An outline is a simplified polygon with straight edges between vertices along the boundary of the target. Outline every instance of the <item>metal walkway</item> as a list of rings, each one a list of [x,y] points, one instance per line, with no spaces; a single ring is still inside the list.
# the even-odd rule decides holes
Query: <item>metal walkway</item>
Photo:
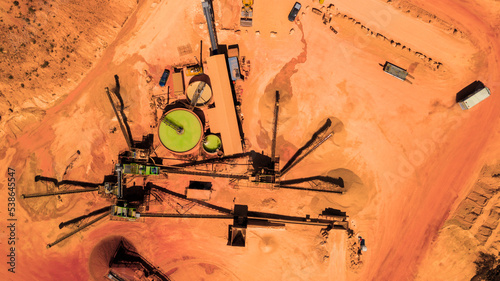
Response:
[[[183,174],[200,176],[224,178],[246,180],[250,179],[248,175],[226,174],[214,172],[189,171],[188,170],[172,168],[172,167],[163,166],[159,166],[162,173],[163,172],[169,174],[169,173],[174,174]]]

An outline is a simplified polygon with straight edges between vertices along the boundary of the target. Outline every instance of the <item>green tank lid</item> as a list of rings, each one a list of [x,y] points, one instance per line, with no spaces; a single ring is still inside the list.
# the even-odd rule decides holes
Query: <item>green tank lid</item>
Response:
[[[184,153],[189,151],[196,147],[200,143],[203,131],[202,124],[198,116],[194,113],[186,109],[173,109],[166,113],[162,118],[159,127],[159,138],[162,144],[168,149],[173,152],[180,153]]]
[[[207,152],[211,153],[215,153],[221,146],[221,139],[216,135],[211,134],[206,136],[203,143],[203,147]]]

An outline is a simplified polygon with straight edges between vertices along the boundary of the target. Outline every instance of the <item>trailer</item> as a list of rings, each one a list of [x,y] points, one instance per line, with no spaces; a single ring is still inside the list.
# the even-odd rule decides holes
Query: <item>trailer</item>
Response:
[[[228,51],[228,62],[231,79],[233,81],[237,81],[235,80],[241,79],[239,63],[239,50],[236,46],[236,48],[229,48]]]
[[[183,73],[181,72],[176,72],[172,74],[173,86],[174,95],[178,96],[184,94],[184,80]]]
[[[483,86],[478,88],[473,92],[466,97],[462,100],[458,102],[463,111],[471,108],[490,96],[490,91],[487,87]]]
[[[387,73],[403,81],[405,81],[408,74],[407,70],[404,69],[393,64],[389,62],[386,62],[383,67],[383,70]]]

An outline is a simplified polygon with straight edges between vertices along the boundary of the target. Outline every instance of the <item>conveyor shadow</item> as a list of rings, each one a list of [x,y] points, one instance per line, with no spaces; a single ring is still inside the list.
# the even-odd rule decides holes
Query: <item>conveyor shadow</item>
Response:
[[[94,183],[78,181],[70,180],[65,180],[59,181],[55,178],[40,176],[42,175],[37,175],[34,180],[36,182],[40,181],[51,182],[56,186],[58,187],[58,186],[66,184],[70,185],[81,186],[87,188],[94,188],[98,187],[103,184],[99,183]]]
[[[310,147],[319,137],[322,133],[326,132],[328,128],[332,125],[332,121],[328,118],[324,125],[317,130],[313,135],[310,140],[295,153],[288,161],[283,167],[280,172],[282,175],[283,171],[284,171],[288,169],[288,167],[292,165],[300,155]]]
[[[125,108],[123,100],[120,91],[121,87],[120,86],[119,77],[118,75],[114,75],[116,86],[115,84],[115,88],[112,89],[112,91],[118,99],[119,101],[119,106],[118,110],[121,116],[122,121],[123,119],[123,124],[125,128],[126,132],[124,132],[127,136],[129,139],[131,144],[133,144],[133,140],[130,127],[128,123],[128,120],[124,112],[124,108]]]
[[[75,224],[85,219],[111,210],[111,206],[107,206],[102,208],[91,212],[85,215],[83,215],[67,221],[65,222],[61,222],[59,225],[59,229],[63,229],[62,228],[72,224]]]
[[[313,176],[311,177],[300,178],[294,179],[281,181],[279,185],[287,185],[298,184],[317,180],[329,183],[331,183],[338,186],[342,188],[344,187],[344,182],[342,178],[335,178],[327,176]]]

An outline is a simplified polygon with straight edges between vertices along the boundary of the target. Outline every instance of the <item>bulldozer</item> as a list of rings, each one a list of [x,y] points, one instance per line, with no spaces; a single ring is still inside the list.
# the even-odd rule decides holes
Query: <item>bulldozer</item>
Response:
[[[241,12],[240,25],[243,27],[250,27],[252,26],[253,8],[253,0],[242,0],[242,7]]]

